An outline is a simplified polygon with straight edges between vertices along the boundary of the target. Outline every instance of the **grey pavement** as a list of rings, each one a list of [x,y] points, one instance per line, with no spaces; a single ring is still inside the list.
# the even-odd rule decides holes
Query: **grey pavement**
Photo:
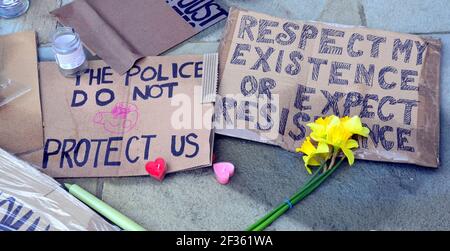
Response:
[[[358,160],[355,166],[342,168],[319,188],[316,192],[270,226],[270,230],[450,230],[450,166],[449,161],[450,133],[450,1],[445,0],[286,0],[221,0],[220,2],[287,18],[342,23],[419,34],[425,34],[442,39],[443,47],[441,86],[441,168],[431,169],[412,165],[370,162]],[[219,161],[229,161],[235,164],[237,172],[228,186],[219,185],[215,180],[212,168],[207,168],[168,175],[162,184],[148,177],[85,179],[75,179],[69,180],[85,187],[150,230],[242,230],[289,196],[308,179],[300,157],[276,147],[223,136],[216,136],[215,151]],[[201,33],[168,53],[172,54],[191,54],[215,51],[224,26],[223,22]],[[41,47],[40,52],[41,61],[52,59],[49,48]]]

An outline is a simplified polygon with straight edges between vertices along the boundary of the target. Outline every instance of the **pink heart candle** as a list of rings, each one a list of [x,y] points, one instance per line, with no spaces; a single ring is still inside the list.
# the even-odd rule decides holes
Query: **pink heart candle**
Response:
[[[216,178],[219,183],[225,185],[229,183],[229,179],[234,175],[234,172],[235,168],[233,164],[228,162],[221,162],[213,164],[213,167]]]

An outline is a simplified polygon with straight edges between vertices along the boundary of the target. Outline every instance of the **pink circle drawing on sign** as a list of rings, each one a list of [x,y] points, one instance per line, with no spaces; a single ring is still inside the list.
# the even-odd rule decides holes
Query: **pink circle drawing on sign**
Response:
[[[103,128],[107,131],[114,134],[121,134],[129,131],[133,129],[137,124],[139,117],[139,112],[137,106],[133,104],[129,104],[122,102],[117,104],[113,107],[111,111],[100,111],[95,114],[93,121],[96,124],[103,125]]]

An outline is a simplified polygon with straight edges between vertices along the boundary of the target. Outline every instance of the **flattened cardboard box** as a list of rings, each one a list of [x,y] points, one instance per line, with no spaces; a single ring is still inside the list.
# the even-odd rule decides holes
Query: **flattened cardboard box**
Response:
[[[63,24],[74,28],[80,35],[82,41],[116,71],[121,75],[132,67],[136,60],[145,56],[156,56],[171,48],[216,23],[226,18],[228,12],[214,0],[202,1],[164,0],[130,0],[126,1],[120,0],[77,0],[51,12]]]
[[[358,115],[371,131],[368,139],[359,139],[360,147],[356,152],[356,158],[371,160],[408,163],[437,168],[439,164],[439,95],[441,44],[439,40],[412,35],[362,28],[313,22],[293,21],[244,10],[231,9],[225,33],[220,46],[220,80],[219,93],[222,97],[216,103],[217,133],[278,145],[291,151],[300,146],[309,130],[306,124],[326,115],[351,116]],[[248,104],[226,96],[236,95],[266,97],[269,101],[265,111],[260,109],[261,103],[253,104],[258,110],[250,115]],[[263,129],[258,123],[240,130],[236,126],[240,120],[252,121],[260,119],[269,126]],[[275,136],[267,138],[265,130],[276,130]],[[275,117],[257,116],[268,111],[273,112]]]
[[[43,155],[39,158],[44,172],[54,177],[94,177],[147,175],[145,167],[147,162],[162,156],[166,161],[169,172],[173,172],[211,165],[212,149],[213,145],[212,118],[214,107],[212,103],[202,104],[201,89],[202,89],[203,55],[187,56],[148,57],[141,60],[124,75],[120,76],[102,61],[90,61],[88,70],[82,77],[71,79],[64,78],[59,72],[56,64],[48,62],[40,63],[40,79],[45,141]],[[200,120],[202,125],[195,124]]]
[[[107,231],[119,230],[118,228],[110,224],[63,189],[60,184],[48,176],[40,172],[28,163],[19,159],[0,148],[0,231],[98,231],[102,230]]]
[[[43,133],[41,109],[39,91],[36,37],[35,32],[21,32],[9,35],[0,36],[0,75],[30,87],[31,91],[21,96],[0,108],[0,147],[14,154],[21,156],[42,148],[43,144]]]

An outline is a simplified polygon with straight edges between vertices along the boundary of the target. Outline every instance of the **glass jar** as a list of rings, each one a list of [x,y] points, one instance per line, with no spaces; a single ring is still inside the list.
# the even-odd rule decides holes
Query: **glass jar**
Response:
[[[66,77],[75,77],[84,73],[84,72],[88,67],[88,62],[80,39],[78,34],[72,28],[68,27],[59,27],[53,35],[52,40],[52,47],[55,54],[55,59],[57,63],[62,74]]]
[[[0,17],[7,18],[5,19],[14,18],[20,16],[23,14],[28,10],[29,6],[29,1],[27,0],[0,0]]]

